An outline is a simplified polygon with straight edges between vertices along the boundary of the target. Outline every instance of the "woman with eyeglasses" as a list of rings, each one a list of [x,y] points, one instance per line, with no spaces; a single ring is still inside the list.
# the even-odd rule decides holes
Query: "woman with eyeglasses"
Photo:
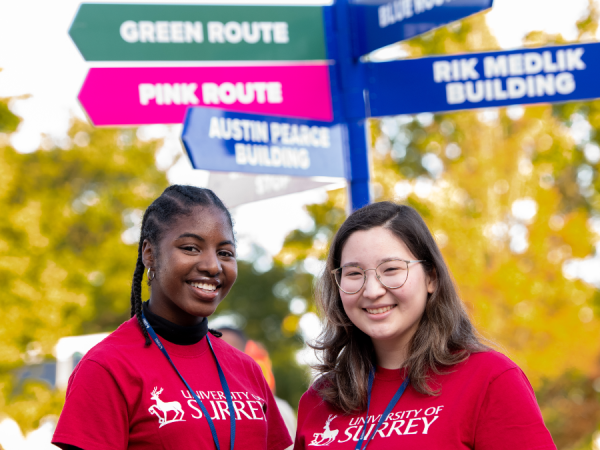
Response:
[[[314,348],[322,352],[322,363],[315,368],[320,375],[300,401],[295,450],[322,447],[330,449],[447,449],[556,449],[551,437],[545,426],[531,386],[521,369],[507,357],[489,348],[482,342],[470,321],[442,255],[425,223],[413,208],[382,201],[353,212],[336,233],[330,248],[325,272],[320,281],[317,302],[324,316],[324,329]]]

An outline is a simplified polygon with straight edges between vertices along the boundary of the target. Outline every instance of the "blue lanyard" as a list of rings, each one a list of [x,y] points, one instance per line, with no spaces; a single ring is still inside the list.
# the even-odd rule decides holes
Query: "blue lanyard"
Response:
[[[187,388],[189,392],[193,397],[201,409],[208,422],[217,450],[220,450],[219,441],[214,424],[207,410],[200,399],[180,373],[173,362],[153,329],[142,312],[142,320],[150,336],[160,350],[170,363]],[[236,427],[235,420],[235,410],[233,404],[231,393],[223,372],[208,335],[206,335],[207,342],[214,357],[216,364],[221,384],[226,397],[230,415],[230,449],[234,450],[235,432]]]
[[[377,431],[395,406],[403,394],[409,382],[409,377],[407,376],[390,401],[365,445],[362,446],[367,428],[368,422],[370,404],[372,387],[374,380],[374,369],[372,369],[369,375],[368,390],[368,396],[367,411],[363,427],[360,438],[354,450],[365,450]]]

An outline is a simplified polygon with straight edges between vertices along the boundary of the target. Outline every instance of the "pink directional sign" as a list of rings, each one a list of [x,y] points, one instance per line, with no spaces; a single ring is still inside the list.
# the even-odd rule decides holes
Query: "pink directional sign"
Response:
[[[174,124],[183,122],[186,110],[190,106],[214,107],[224,110],[328,121],[333,121],[332,103],[329,80],[329,67],[325,64],[235,67],[94,68],[89,71],[78,98],[95,126],[126,126],[150,124]]]

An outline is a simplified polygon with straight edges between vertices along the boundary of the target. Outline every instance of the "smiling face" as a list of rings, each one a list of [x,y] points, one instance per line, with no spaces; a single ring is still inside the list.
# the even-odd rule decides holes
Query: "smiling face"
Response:
[[[233,233],[226,214],[215,207],[195,206],[190,215],[177,217],[174,223],[168,226],[156,246],[147,241],[143,243],[142,254],[144,265],[155,269],[155,277],[151,283],[150,309],[156,314],[176,324],[188,326],[198,323],[205,317],[210,316],[230,290],[237,276],[237,266]]]
[[[380,359],[380,349],[385,348],[398,351],[405,349],[416,331],[424,311],[428,296],[435,288],[435,281],[427,275],[422,264],[412,262],[409,266],[409,274],[406,283],[398,289],[387,289],[377,279],[373,270],[367,270],[367,282],[360,291],[354,294],[347,294],[339,290],[344,310],[353,324],[370,337]],[[341,257],[341,266],[350,265],[357,265],[364,269],[374,269],[382,262],[391,258],[410,260],[418,259],[409,250],[403,241],[397,237],[388,228],[377,227],[364,231],[355,231],[348,239],[343,247]]]

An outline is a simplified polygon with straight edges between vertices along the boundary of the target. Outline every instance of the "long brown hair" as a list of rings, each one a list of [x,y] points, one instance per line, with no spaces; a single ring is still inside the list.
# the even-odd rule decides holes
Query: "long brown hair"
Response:
[[[376,363],[373,345],[370,338],[353,324],[345,313],[337,285],[331,271],[340,267],[343,247],[353,232],[380,227],[387,228],[406,245],[416,259],[425,260],[422,264],[427,274],[437,279],[434,292],[429,295],[422,318],[409,346],[409,355],[404,364],[408,371],[412,387],[418,392],[428,395],[439,395],[440,389],[430,385],[431,373],[440,374],[442,370],[467,359],[471,353],[489,349],[480,340],[470,321],[442,255],[426,224],[416,210],[408,206],[387,202],[379,202],[361,208],[348,217],[334,237],[329,252],[325,271],[318,284],[316,296],[318,306],[325,320],[324,329],[312,348],[322,352],[321,363],[314,367],[320,375],[313,385],[322,398],[345,413],[355,413],[366,409],[368,374]]]

